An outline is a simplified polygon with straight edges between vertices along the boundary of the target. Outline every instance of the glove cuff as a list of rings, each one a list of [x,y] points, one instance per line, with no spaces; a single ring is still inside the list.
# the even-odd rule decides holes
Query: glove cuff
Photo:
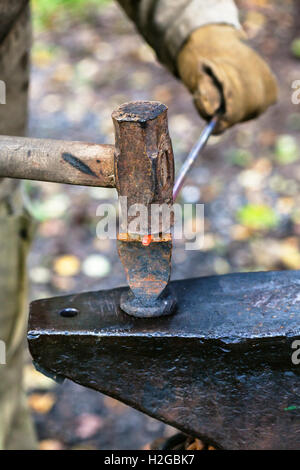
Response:
[[[233,0],[191,0],[187,5],[176,20],[167,28],[164,40],[166,48],[170,59],[169,63],[166,64],[171,71],[177,75],[177,71],[176,62],[178,53],[193,32],[203,26],[210,24],[217,24],[230,25],[237,29],[241,29],[238,14],[238,10]]]

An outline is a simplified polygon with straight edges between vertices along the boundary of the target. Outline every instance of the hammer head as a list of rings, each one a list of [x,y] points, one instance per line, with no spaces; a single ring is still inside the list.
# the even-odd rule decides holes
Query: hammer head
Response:
[[[170,293],[165,291],[170,278],[172,245],[171,228],[173,222],[172,215],[172,193],[174,181],[174,160],[172,146],[168,130],[167,117],[167,107],[159,102],[143,101],[124,103],[112,114],[115,130],[115,181],[120,200],[120,209],[121,221],[118,239],[118,252],[124,267],[131,292],[121,298],[121,307],[126,313],[141,317],[150,317],[171,313],[175,304],[174,299]],[[168,223],[162,215],[162,210],[169,209]]]

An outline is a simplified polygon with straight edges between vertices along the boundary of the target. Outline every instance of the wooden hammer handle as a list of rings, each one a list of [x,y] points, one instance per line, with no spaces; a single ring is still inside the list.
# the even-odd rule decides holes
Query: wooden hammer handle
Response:
[[[41,139],[7,136],[0,136],[0,177],[5,177],[63,183],[75,185],[109,187],[115,187],[114,166],[114,155],[115,147],[111,145],[94,144],[81,142],[72,142],[59,140]]]

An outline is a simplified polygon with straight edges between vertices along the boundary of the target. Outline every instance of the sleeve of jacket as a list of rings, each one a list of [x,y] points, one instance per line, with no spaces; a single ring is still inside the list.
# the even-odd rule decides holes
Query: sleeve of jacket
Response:
[[[237,8],[233,0],[118,0],[118,2],[136,26],[139,31],[156,52],[159,60],[163,63],[174,73],[176,73],[176,57],[179,51],[191,33],[198,28],[207,24],[228,24],[240,29]]]

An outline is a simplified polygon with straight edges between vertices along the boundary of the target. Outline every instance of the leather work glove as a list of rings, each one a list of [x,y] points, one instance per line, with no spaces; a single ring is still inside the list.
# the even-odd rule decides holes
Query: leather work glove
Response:
[[[207,120],[219,110],[224,112],[215,131],[216,135],[237,123],[249,120],[259,115],[277,101],[277,84],[275,78],[266,62],[253,50],[243,42],[244,33],[228,25],[206,25],[193,32],[178,54],[177,61],[178,73],[184,83],[193,95],[195,104],[201,116]]]

